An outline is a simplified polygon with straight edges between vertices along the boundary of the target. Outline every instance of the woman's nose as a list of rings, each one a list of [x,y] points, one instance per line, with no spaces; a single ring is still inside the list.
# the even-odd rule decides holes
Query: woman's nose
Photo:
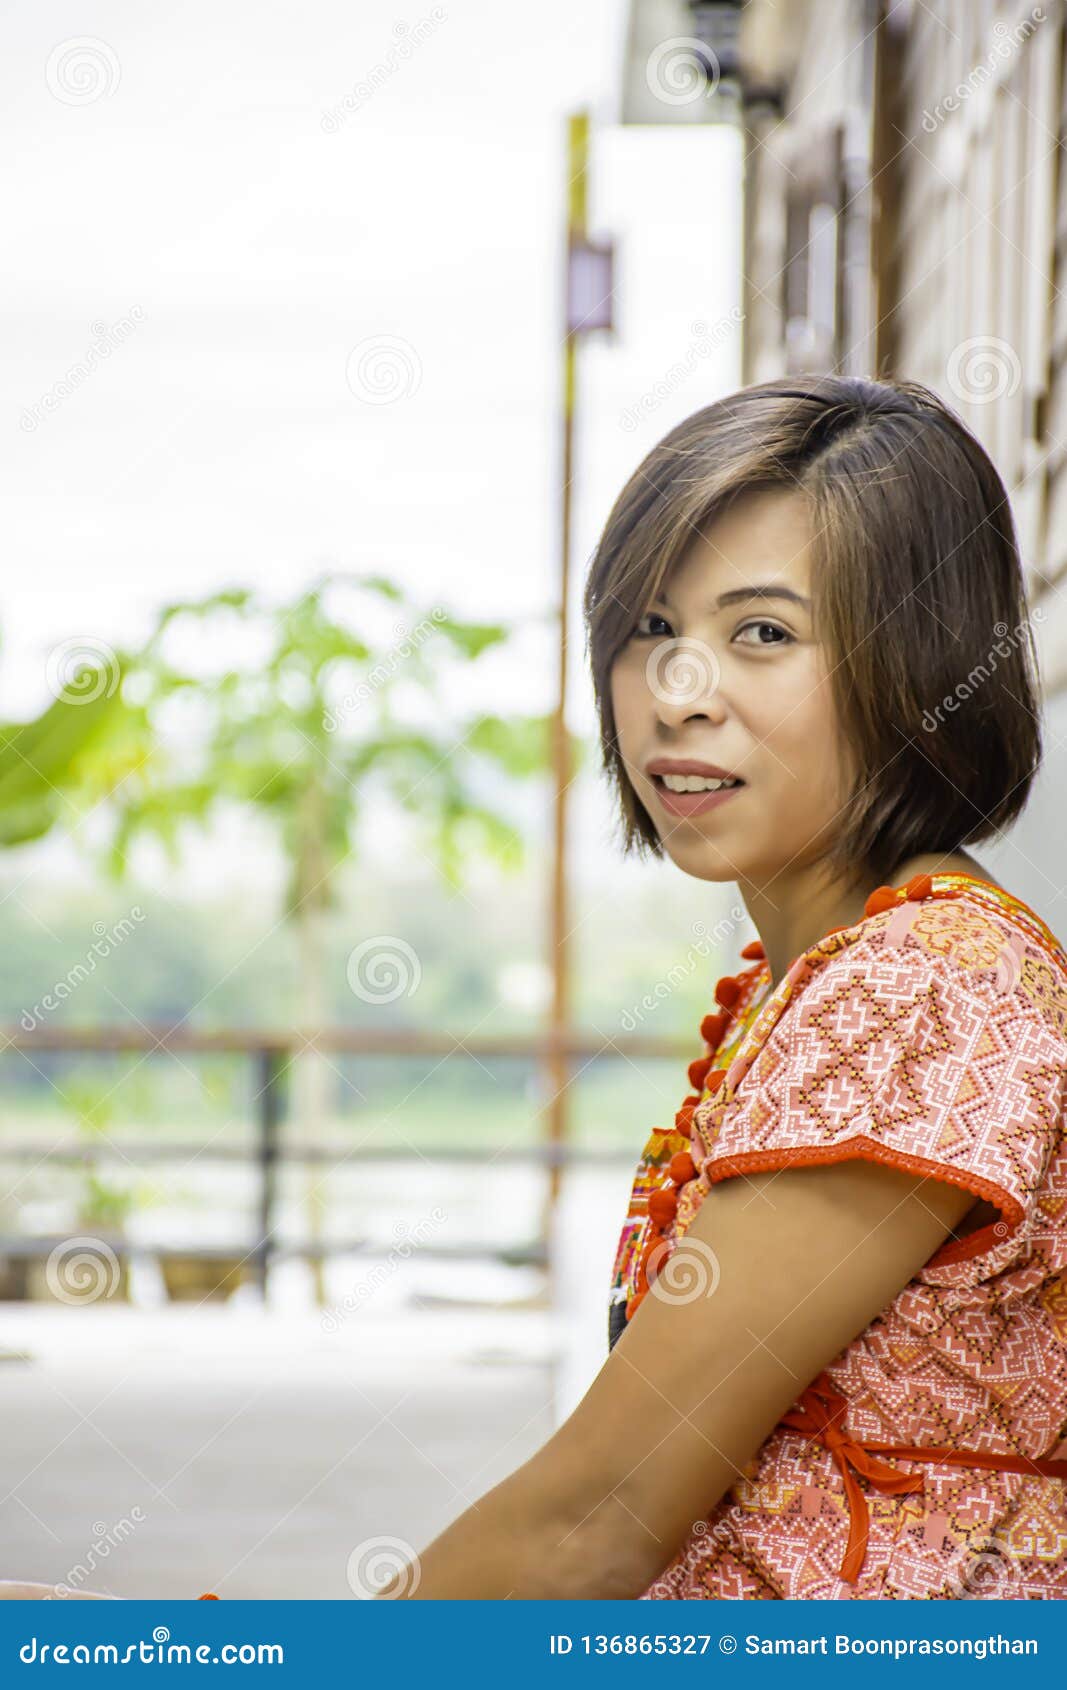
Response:
[[[659,642],[650,651],[646,664],[645,678],[658,712],[664,721],[679,722],[694,716],[706,716],[714,720],[723,713],[723,701],[720,694],[721,672],[718,659],[711,645],[694,638],[678,638]]]

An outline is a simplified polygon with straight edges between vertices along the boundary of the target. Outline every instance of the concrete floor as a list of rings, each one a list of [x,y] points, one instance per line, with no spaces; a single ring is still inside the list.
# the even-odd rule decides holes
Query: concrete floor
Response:
[[[330,1335],[313,1314],[268,1315],[250,1307],[77,1308],[0,1304],[0,1349],[26,1352],[31,1359],[0,1362],[4,1433],[0,1455],[0,1577],[50,1582],[131,1598],[193,1598],[210,1589],[223,1597],[343,1599],[373,1593],[375,1572],[427,1544],[450,1520],[539,1448],[554,1428],[553,1376],[558,1323],[538,1311],[363,1312]]]
[[[135,1306],[104,1300],[85,1307],[40,1303],[0,1303],[0,1352],[25,1352],[27,1360],[0,1360],[0,1578],[60,1583],[128,1598],[220,1596],[342,1599],[373,1592],[393,1564],[418,1551],[470,1504],[533,1454],[576,1405],[606,1357],[606,1287],[631,1169],[571,1169],[558,1206],[552,1249],[559,1304],[550,1310],[506,1305],[539,1285],[537,1274],[478,1262],[407,1261],[375,1279],[365,1260],[333,1261],[327,1294],[346,1316],[326,1326],[311,1306],[306,1271],[296,1262],[274,1270],[269,1313],[245,1290],[225,1305],[169,1305],[161,1285],[133,1280]]]

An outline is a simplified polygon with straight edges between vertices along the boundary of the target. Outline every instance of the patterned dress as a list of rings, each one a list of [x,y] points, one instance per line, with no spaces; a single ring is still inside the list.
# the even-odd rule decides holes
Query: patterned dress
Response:
[[[712,1183],[756,1171],[861,1158],[954,1183],[995,1207],[997,1218],[961,1239],[949,1241],[804,1392],[729,1489],[705,1514],[644,1598],[1067,1599],[1067,1141],[1067,955],[1046,925],[1020,899],[973,876],[940,873],[872,893],[863,920],[830,933],[798,958],[774,990],[758,941],[743,953],[761,960],[716,988],[721,1014],[706,1017],[701,1029],[714,1053],[689,1067],[695,1089],[670,1128],[653,1131],[642,1153],[616,1255],[609,1311],[609,1343],[613,1345],[661,1275]]]

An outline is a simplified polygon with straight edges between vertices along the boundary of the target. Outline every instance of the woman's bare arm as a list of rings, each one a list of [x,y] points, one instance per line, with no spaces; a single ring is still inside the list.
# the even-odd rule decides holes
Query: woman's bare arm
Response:
[[[630,1598],[640,1595],[672,1559],[698,1519],[706,1518],[808,1383],[887,1306],[957,1226],[974,1202],[973,1193],[874,1163],[854,1161],[732,1178],[712,1188],[675,1252],[668,1280],[679,1292],[647,1295],[578,1406],[538,1453],[450,1525],[378,1595],[422,1599]]]

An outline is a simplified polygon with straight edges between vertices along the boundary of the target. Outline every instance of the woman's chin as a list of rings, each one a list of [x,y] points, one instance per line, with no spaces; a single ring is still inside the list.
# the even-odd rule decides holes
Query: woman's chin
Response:
[[[741,879],[745,872],[743,860],[731,858],[716,846],[694,834],[691,840],[683,840],[680,833],[675,831],[669,841],[661,840],[665,856],[682,872],[694,878],[713,883],[730,883]]]

